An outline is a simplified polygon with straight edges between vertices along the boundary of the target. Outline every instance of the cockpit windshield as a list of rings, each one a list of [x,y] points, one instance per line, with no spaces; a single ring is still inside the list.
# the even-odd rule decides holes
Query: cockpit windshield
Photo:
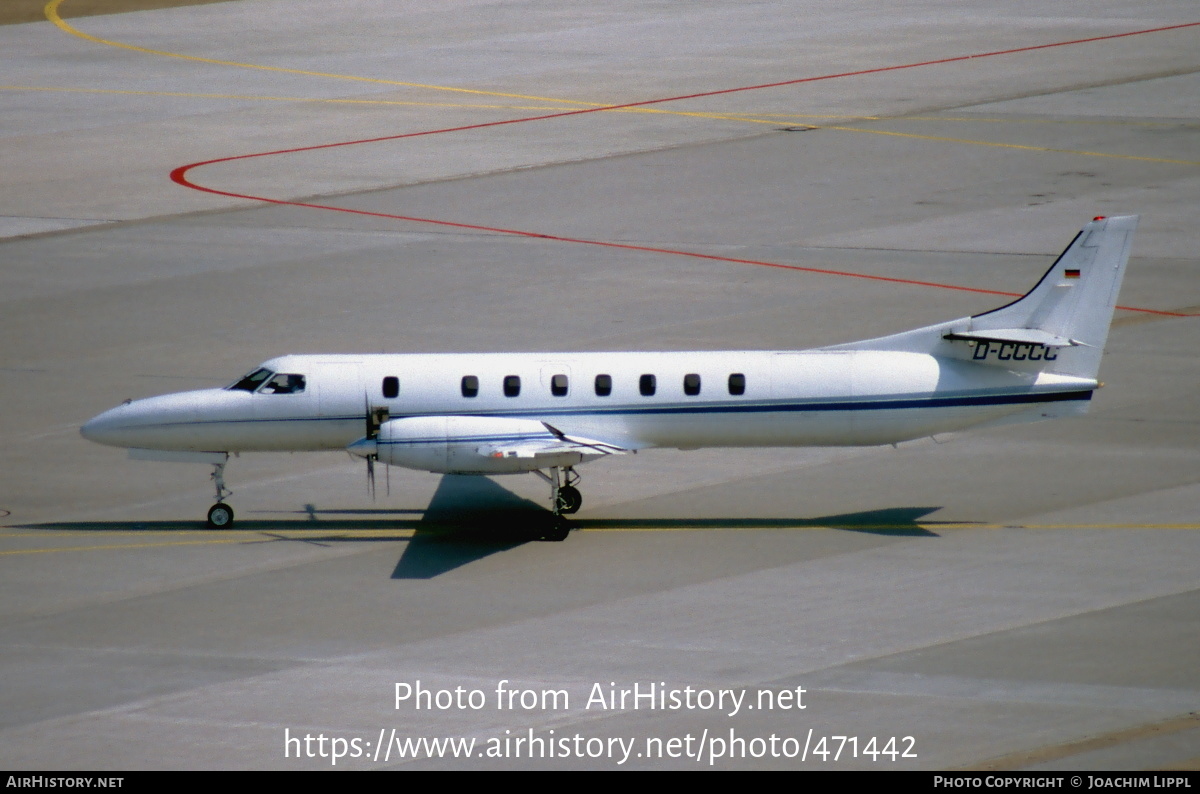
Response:
[[[283,373],[275,373],[266,368],[258,368],[226,388],[230,390],[244,390],[248,392],[256,392],[264,394],[299,394],[304,392],[306,387],[306,378],[303,374]]]
[[[298,394],[304,392],[306,385],[305,376],[300,374],[287,374],[282,373],[274,375],[259,391],[265,394]]]
[[[227,390],[244,390],[250,392],[254,392],[273,374],[269,369],[263,368],[258,368],[245,376],[236,382],[227,387]]]
[[[305,391],[306,381],[305,376],[292,373],[275,373],[264,367],[260,367],[234,384],[227,386],[228,391],[242,390],[252,392],[256,391],[262,395],[297,395]]]

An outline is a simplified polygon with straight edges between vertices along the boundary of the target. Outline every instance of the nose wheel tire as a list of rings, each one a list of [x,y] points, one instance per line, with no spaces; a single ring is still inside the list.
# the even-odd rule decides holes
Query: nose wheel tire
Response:
[[[232,527],[234,520],[234,511],[229,505],[222,503],[218,503],[210,507],[207,516],[207,526],[216,529],[226,529]]]

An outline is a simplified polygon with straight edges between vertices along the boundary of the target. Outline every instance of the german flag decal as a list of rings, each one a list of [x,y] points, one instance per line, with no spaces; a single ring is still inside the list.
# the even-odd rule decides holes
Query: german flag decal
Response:
[[[1080,278],[1081,272],[1079,269],[1066,269],[1064,274],[1065,278],[1070,279],[1075,279]]]

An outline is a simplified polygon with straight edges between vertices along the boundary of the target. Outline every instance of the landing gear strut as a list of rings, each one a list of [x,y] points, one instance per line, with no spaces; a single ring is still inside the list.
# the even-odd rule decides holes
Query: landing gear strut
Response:
[[[571,466],[561,467],[550,467],[549,474],[539,470],[533,472],[551,485],[551,505],[554,518],[552,528],[543,538],[556,541],[565,540],[570,530],[570,523],[562,516],[578,512],[582,503],[582,495],[576,486],[582,478]]]
[[[207,526],[216,529],[226,529],[232,527],[234,520],[234,511],[230,506],[224,503],[224,498],[233,494],[225,487],[224,472],[227,460],[220,463],[213,464],[214,469],[210,476],[214,483],[216,494],[217,503],[211,506],[207,515]]]

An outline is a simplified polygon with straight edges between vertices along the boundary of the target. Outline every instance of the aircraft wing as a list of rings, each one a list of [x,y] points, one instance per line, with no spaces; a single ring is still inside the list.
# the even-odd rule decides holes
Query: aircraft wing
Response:
[[[486,457],[523,459],[527,460],[554,459],[564,454],[574,453],[590,458],[611,455],[624,454],[635,449],[615,443],[577,436],[569,436],[548,423],[541,422],[550,435],[520,438],[498,443],[480,445],[477,449],[478,453]]]

